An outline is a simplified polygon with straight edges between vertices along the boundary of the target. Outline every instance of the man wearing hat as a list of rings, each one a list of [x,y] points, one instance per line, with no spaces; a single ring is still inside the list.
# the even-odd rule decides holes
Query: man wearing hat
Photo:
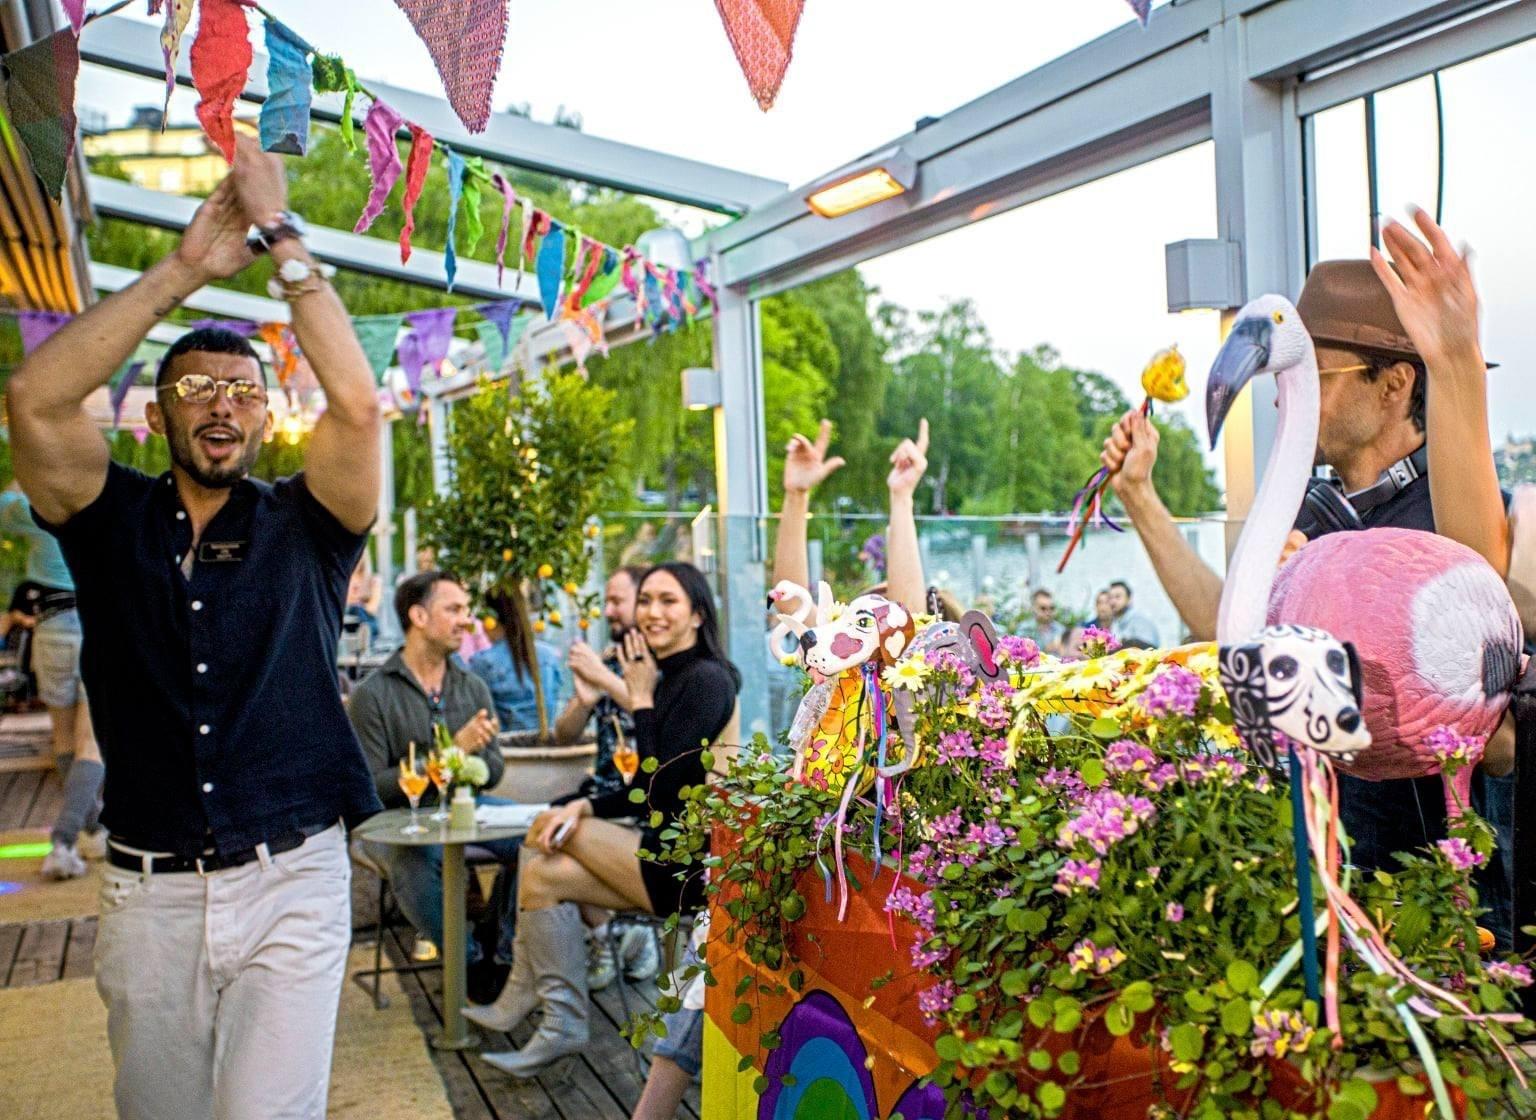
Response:
[[[1296,306],[1315,343],[1321,384],[1317,463],[1330,468],[1334,477],[1312,479],[1286,554],[1327,532],[1386,526],[1439,532],[1481,553],[1503,576],[1509,568],[1509,531],[1488,434],[1486,371],[1478,340],[1478,301],[1466,262],[1428,215],[1414,211],[1424,242],[1393,222],[1382,231],[1396,268],[1373,249],[1372,259],[1321,262],[1312,269]],[[1151,482],[1158,432],[1138,410],[1124,415],[1105,442],[1102,460],[1170,598],[1197,639],[1213,639],[1223,582],[1185,541]],[[1364,867],[1389,866],[1393,852],[1417,849],[1445,835],[1440,778],[1372,783],[1341,776],[1341,817],[1352,839],[1355,862]],[[1507,770],[1513,758],[1513,725],[1509,719],[1489,747],[1490,769]]]

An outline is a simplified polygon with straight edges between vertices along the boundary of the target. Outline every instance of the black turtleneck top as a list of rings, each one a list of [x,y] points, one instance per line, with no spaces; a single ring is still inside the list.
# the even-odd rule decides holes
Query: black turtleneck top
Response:
[[[641,759],[656,758],[659,767],[652,773],[638,772],[635,785],[648,791],[644,809],[629,799],[629,786],[592,799],[594,816],[606,818],[633,817],[659,809],[669,822],[680,811],[682,789],[704,783],[707,774],[700,758],[701,751],[715,743],[733,715],[738,690],[734,677],[725,663],[706,656],[700,645],[659,660],[660,676],[652,708],[637,708],[633,713],[636,749]]]

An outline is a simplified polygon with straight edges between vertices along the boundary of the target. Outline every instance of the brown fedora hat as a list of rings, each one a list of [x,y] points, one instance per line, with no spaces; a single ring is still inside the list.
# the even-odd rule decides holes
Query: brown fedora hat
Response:
[[[1318,262],[1309,274],[1295,307],[1314,342],[1417,362],[1423,361],[1397,315],[1390,295],[1377,276],[1369,260],[1349,259]]]

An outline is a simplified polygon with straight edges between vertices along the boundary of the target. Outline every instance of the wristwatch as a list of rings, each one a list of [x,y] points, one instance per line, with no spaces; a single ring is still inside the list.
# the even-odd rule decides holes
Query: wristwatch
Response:
[[[290,239],[302,240],[307,236],[308,226],[298,214],[285,210],[273,215],[267,222],[257,225],[253,225],[247,235],[247,246],[254,253],[258,255],[268,251],[279,242]]]

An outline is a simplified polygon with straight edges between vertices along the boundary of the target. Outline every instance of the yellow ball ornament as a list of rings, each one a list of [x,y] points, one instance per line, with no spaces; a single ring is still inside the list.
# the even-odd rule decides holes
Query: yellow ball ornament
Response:
[[[1143,370],[1141,377],[1143,389],[1151,399],[1166,403],[1178,402],[1188,396],[1189,390],[1186,378],[1186,364],[1176,345],[1156,353]]]

